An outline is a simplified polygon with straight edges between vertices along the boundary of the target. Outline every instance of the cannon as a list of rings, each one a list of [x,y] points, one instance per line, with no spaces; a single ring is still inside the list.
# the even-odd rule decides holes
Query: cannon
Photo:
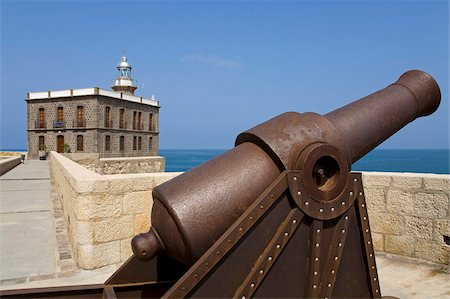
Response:
[[[282,298],[380,298],[381,296],[361,173],[351,172],[351,165],[407,124],[419,117],[431,114],[438,108],[441,96],[438,85],[429,74],[415,70],[404,73],[396,82],[381,90],[327,114],[288,112],[275,117],[238,135],[233,149],[153,189],[152,225],[149,232],[135,236],[132,241],[133,256],[102,286],[103,297],[170,298]]]

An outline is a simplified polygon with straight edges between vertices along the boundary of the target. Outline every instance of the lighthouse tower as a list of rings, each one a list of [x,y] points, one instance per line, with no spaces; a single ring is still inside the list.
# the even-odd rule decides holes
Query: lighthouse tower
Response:
[[[115,80],[114,84],[112,87],[113,91],[119,92],[126,93],[134,95],[134,92],[137,88],[138,87],[133,85],[133,80],[131,77],[131,71],[132,67],[131,66],[127,61],[127,57],[123,56],[120,63],[119,63],[117,67],[118,71],[118,76]]]

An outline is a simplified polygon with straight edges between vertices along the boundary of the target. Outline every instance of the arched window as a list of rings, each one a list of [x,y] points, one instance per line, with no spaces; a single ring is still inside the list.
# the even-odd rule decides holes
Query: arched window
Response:
[[[120,136],[119,143],[119,149],[120,151],[124,151],[124,144],[125,144],[124,140],[124,136]]]
[[[45,128],[46,126],[45,116],[45,112],[44,108],[40,108],[39,110],[38,117],[38,128]]]
[[[77,151],[83,151],[84,149],[84,140],[83,135],[77,135]]]
[[[137,141],[137,137],[135,136],[133,136],[133,150],[136,150]]]
[[[110,145],[110,137],[111,136],[107,135],[105,137],[105,151],[109,151],[111,150]]]
[[[41,151],[45,150],[45,137],[43,136],[39,136],[39,150]]]
[[[138,150],[142,150],[142,137],[139,136],[138,139]]]

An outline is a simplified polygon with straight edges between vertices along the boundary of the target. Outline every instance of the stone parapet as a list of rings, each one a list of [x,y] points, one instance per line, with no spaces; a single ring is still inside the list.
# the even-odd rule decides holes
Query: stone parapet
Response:
[[[69,231],[74,258],[81,269],[93,269],[122,262],[129,258],[132,253],[130,243],[132,237],[137,234],[148,231],[151,221],[151,209],[153,202],[151,191],[156,186],[180,174],[163,172],[153,173],[102,175],[89,170],[64,156],[55,152],[50,153],[50,162],[53,177],[63,208],[64,218]]]
[[[102,175],[89,170],[64,156],[55,152],[50,153],[50,163],[57,190],[63,206],[64,216],[69,232],[74,258],[82,269],[92,269],[122,262],[128,259],[132,254],[130,240],[136,234],[147,231],[151,225],[152,189],[181,173],[151,173]],[[441,264],[448,265],[450,256],[450,246],[446,244],[450,235],[450,175],[363,172],[363,181],[375,251],[401,255]]]
[[[362,177],[372,231],[375,250],[392,253],[442,264],[448,265],[450,257],[450,247],[447,243],[450,236],[450,175],[413,173],[364,172]]]
[[[11,157],[3,159],[0,160],[0,176],[6,173],[21,163],[21,157],[19,156],[14,156],[12,157]]]

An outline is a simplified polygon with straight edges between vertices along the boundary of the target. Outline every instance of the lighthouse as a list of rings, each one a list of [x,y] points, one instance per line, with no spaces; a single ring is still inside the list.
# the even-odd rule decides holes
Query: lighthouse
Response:
[[[120,62],[117,67],[118,72],[118,76],[115,80],[112,89],[117,92],[126,93],[134,95],[134,92],[137,88],[137,86],[134,86],[133,80],[131,77],[131,71],[132,67],[131,66],[128,62],[126,56],[123,56]]]

